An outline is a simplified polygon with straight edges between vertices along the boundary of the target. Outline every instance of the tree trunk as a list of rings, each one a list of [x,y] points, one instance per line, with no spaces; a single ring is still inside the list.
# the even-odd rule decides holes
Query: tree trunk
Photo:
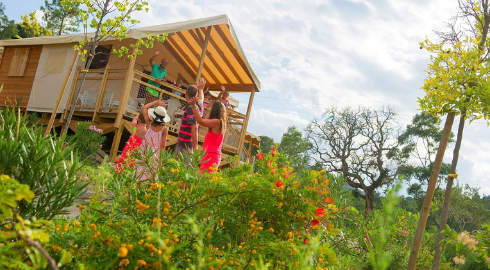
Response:
[[[451,111],[447,116],[441,139],[434,163],[427,191],[421,211],[418,225],[416,230],[408,264],[407,269],[411,270],[415,269],[418,253],[421,243],[427,220],[437,181],[440,171],[443,158],[447,145],[450,135],[453,122],[455,117],[455,113]]]
[[[450,203],[450,199],[453,182],[454,178],[449,176],[445,192],[440,224],[437,237],[434,258],[432,269],[434,270],[438,270],[440,265],[441,256],[442,250],[442,245],[439,243],[443,240],[442,231],[444,230],[447,223],[448,214]],[[462,140],[466,111],[464,110],[461,115],[458,130],[456,143],[453,152],[453,158],[450,171],[450,174],[455,174],[459,156],[459,152]]]
[[[70,105],[70,110],[63,130],[68,132],[69,125],[71,121],[79,95],[84,83],[87,73],[88,72],[84,72],[79,86],[77,88],[73,97],[72,102]],[[88,70],[92,62],[95,50],[95,49],[97,45],[93,45],[89,52],[91,54],[87,59],[86,65],[85,66],[85,70]],[[76,79],[75,77],[74,83],[76,83]]]
[[[364,190],[365,194],[365,211],[367,212],[371,212],[374,208],[374,190]]]

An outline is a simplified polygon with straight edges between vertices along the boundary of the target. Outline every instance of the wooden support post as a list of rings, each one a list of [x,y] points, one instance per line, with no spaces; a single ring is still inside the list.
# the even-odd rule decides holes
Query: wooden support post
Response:
[[[208,26],[208,27],[205,39],[202,50],[201,57],[199,65],[197,72],[196,78],[196,82],[198,82],[201,76],[203,64],[205,59],[208,42],[209,42],[210,34],[212,27],[213,26]]]
[[[418,225],[416,230],[412,247],[407,267],[407,270],[411,270],[415,269],[419,248],[421,244],[431,204],[433,198],[443,159],[444,155],[450,135],[455,116],[455,112],[450,112],[447,116],[445,124],[441,138],[431,174],[428,185],[426,194],[420,214]]]
[[[61,100],[64,94],[66,86],[70,76],[73,69],[73,66],[78,56],[78,52],[74,52],[74,54],[64,81],[61,88],[56,102],[54,107],[44,135],[46,137],[50,132],[52,128],[59,106]]]
[[[96,118],[101,105],[103,102],[105,91],[107,83],[107,80],[109,72],[109,65],[107,65],[105,69],[101,83],[100,89],[99,90],[98,99],[97,99],[92,120],[92,122],[94,122]]]
[[[73,80],[69,98],[66,105],[65,110],[62,115],[61,118],[61,122],[63,122],[66,120],[70,105],[73,98],[77,83],[78,83],[78,78],[81,68],[82,67],[78,66]]]
[[[250,114],[255,92],[255,89],[252,89],[250,96],[249,102],[248,104],[246,116],[243,122],[243,124],[240,138],[238,148],[238,155],[241,155],[241,152],[243,147],[243,143],[247,128]]]
[[[136,50],[133,49],[132,58],[129,64],[123,89],[123,93],[122,93],[119,105],[118,113],[115,122],[114,126],[117,128],[121,128],[121,121],[126,110],[127,104],[129,97],[132,84],[133,83],[134,71],[133,71],[137,54]]]
[[[253,139],[251,138],[250,140],[248,152],[247,158],[247,162],[250,162],[251,160],[251,152],[253,143]]]
[[[124,130],[124,125],[122,122],[119,127],[117,129],[114,136],[112,145],[111,147],[110,156],[109,158],[111,162],[115,162],[117,161],[119,145],[123,130]]]

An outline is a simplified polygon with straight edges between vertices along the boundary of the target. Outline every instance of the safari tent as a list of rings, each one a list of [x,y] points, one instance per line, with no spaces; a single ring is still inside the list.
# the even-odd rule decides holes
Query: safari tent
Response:
[[[40,114],[40,122],[48,125],[48,129],[63,125],[66,121],[76,89],[80,82],[82,72],[87,72],[87,76],[76,102],[74,116],[69,125],[74,132],[79,121],[91,121],[106,134],[114,135],[111,150],[111,161],[116,159],[118,149],[122,149],[121,134],[132,130],[131,120],[139,111],[144,103],[145,88],[149,86],[158,91],[167,102],[170,115],[172,119],[168,126],[170,131],[168,145],[176,144],[182,106],[186,103],[183,90],[167,82],[161,82],[160,88],[148,84],[149,80],[156,81],[150,75],[149,58],[159,49],[161,53],[154,61],[158,63],[163,58],[168,58],[167,81],[180,79],[187,85],[194,84],[199,77],[204,77],[211,91],[218,91],[223,84],[230,93],[248,93],[250,97],[246,111],[244,115],[233,108],[228,109],[228,128],[223,147],[223,153],[227,155],[246,155],[246,160],[250,160],[250,152],[242,148],[245,141],[258,144],[256,137],[245,134],[255,93],[260,90],[260,83],[247,60],[229,19],[225,14],[214,17],[147,27],[131,29],[124,40],[106,40],[97,47],[98,53],[89,69],[83,69],[84,64],[73,49],[74,45],[84,38],[84,34],[42,37],[0,41],[0,47],[4,47],[3,57],[0,63],[0,84],[5,85],[0,95],[0,106],[19,98],[23,99],[19,106],[29,112],[34,112]],[[117,49],[122,46],[129,47],[136,42],[136,39],[164,33],[169,33],[165,42],[155,42],[154,48],[144,48],[142,55],[133,54],[134,58],[121,57],[111,54],[112,49]],[[199,139],[201,143],[206,131],[200,127]],[[231,107],[238,107],[238,101],[230,98]],[[218,92],[214,92],[211,97],[216,96]],[[213,100],[205,100],[210,104]]]

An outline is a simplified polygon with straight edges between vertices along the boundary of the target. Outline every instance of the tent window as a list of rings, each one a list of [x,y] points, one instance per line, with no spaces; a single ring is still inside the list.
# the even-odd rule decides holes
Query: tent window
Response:
[[[95,51],[95,57],[94,57],[89,69],[104,69],[107,65],[108,64],[112,48],[112,45],[98,45]]]
[[[24,76],[24,74],[27,63],[29,52],[29,48],[16,48],[8,73],[8,76],[20,76],[20,77]]]

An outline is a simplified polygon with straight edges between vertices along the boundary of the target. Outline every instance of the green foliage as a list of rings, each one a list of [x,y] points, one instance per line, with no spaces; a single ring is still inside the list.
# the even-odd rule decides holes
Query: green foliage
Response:
[[[60,0],[61,9],[68,10],[73,7],[79,7],[76,11],[79,19],[80,19],[85,33],[90,29],[95,29],[94,35],[85,35],[84,39],[74,46],[74,49],[78,51],[82,59],[89,59],[86,66],[89,66],[92,58],[95,54],[95,49],[98,45],[100,41],[110,38],[121,40],[127,38],[128,27],[138,23],[138,20],[133,19],[133,13],[144,10],[148,13],[148,2],[140,0],[121,1],[111,0],[98,1],[94,0]],[[130,48],[123,46],[119,49],[113,49],[113,53],[119,56],[127,55],[129,58],[133,58],[129,49],[133,48],[137,54],[142,54],[141,47],[152,48],[155,41],[164,42],[167,34],[156,35],[152,36],[148,34],[146,39],[137,39],[135,43],[130,45]]]
[[[272,146],[275,145],[273,138],[271,138],[267,136],[259,136],[260,140],[260,149],[261,153],[268,153],[272,150]]]
[[[72,142],[75,148],[78,149],[79,156],[84,160],[88,159],[94,154],[98,152],[105,140],[105,137],[101,136],[103,131],[97,128],[89,122],[79,122],[77,126],[77,132],[72,137]]]
[[[92,196],[89,202],[79,206],[81,214],[78,220],[59,220],[51,230],[50,251],[66,249],[75,255],[67,267],[108,268],[160,267],[167,269],[266,269],[270,268],[319,269],[336,263],[335,255],[324,237],[333,233],[334,229],[330,221],[334,219],[338,210],[327,195],[329,182],[326,172],[312,172],[301,179],[287,167],[280,168],[276,166],[279,154],[275,151],[266,155],[258,162],[259,172],[255,174],[249,165],[241,165],[219,172],[200,174],[197,166],[187,167],[162,150],[157,171],[152,169],[153,179],[159,180],[150,184],[138,183],[133,177],[134,169],[127,166],[122,174],[114,174],[112,180],[102,180],[108,185],[107,192]],[[203,154],[196,152],[189,158],[198,160]]]
[[[487,224],[483,224],[482,230],[478,230],[475,234],[464,231],[458,234],[457,232],[446,225],[446,229],[441,233],[446,236],[444,254],[449,261],[459,269],[476,269],[474,270],[483,269],[490,269],[490,252],[488,248],[490,245],[490,226]]]
[[[18,32],[17,27],[14,21],[15,20],[9,20],[7,16],[4,13],[5,9],[5,5],[4,4],[0,2],[0,40],[5,39],[10,39],[18,35]]]
[[[474,10],[467,12],[472,15],[466,18],[475,32],[469,37],[464,36],[453,41],[451,45],[433,43],[427,39],[421,43],[421,47],[431,53],[431,62],[428,66],[427,72],[429,76],[425,81],[422,88],[426,94],[423,98],[419,98],[420,108],[424,111],[436,116],[444,115],[450,112],[465,112],[467,118],[471,121],[482,118],[486,120],[490,120],[490,81],[488,75],[490,70],[486,53],[490,45],[487,42],[488,25],[485,25],[485,19],[487,11],[482,9],[479,3],[476,3],[472,6],[467,7]]]
[[[400,199],[396,194],[396,190],[400,187],[396,187],[395,191],[391,190],[387,191],[387,196],[383,200],[383,205],[382,209],[363,214],[362,216],[356,208],[340,208],[339,214],[344,220],[341,228],[342,234],[337,235],[330,241],[337,242],[339,269],[405,269],[408,263],[409,252],[412,242],[411,236],[415,231],[418,220],[418,214],[413,214],[398,207]],[[424,238],[422,249],[419,255],[419,259],[417,263],[417,269],[430,269],[432,261],[431,250],[431,236],[427,235]],[[359,268],[352,268],[356,266]]]
[[[483,204],[477,202],[473,199],[478,195],[478,188],[472,188],[466,184],[465,186],[457,185],[452,189],[451,196],[451,203],[448,214],[448,224],[453,228],[457,228],[460,232],[464,230],[473,230],[480,229],[481,224],[486,223],[490,223],[490,210],[486,208]]]
[[[30,265],[36,268],[46,268],[48,262],[46,258],[34,244],[39,244],[39,242],[45,242],[49,241],[49,233],[42,229],[42,226],[51,224],[45,220],[28,220],[21,217],[17,211],[20,203],[31,203],[34,198],[34,194],[27,185],[21,184],[7,175],[0,175],[0,225],[3,225],[0,229],[0,269],[30,269]],[[26,260],[29,260],[28,264]]]
[[[294,169],[295,172],[302,172],[308,168],[309,158],[307,154],[308,146],[309,144],[307,140],[303,138],[303,134],[297,130],[295,126],[290,126],[287,131],[282,137],[279,146],[279,150],[285,154],[290,162],[290,166]]]
[[[44,12],[43,19],[46,23],[46,28],[51,31],[55,35],[61,35],[79,31],[78,6],[80,6],[76,4],[70,7],[61,5],[61,0],[51,0],[51,4],[48,0],[45,0],[45,5],[40,8]]]
[[[80,167],[77,155],[74,151],[74,147],[66,144],[66,135],[56,138],[49,136],[44,138],[42,129],[28,124],[27,117],[15,113],[13,109],[6,107],[0,114],[0,172],[10,176],[23,184],[27,184],[36,195],[36,200],[30,204],[23,202],[19,204],[18,211],[21,216],[28,218],[37,217],[51,220],[54,216],[65,213],[64,208],[71,206],[73,202],[83,190],[84,186],[78,183],[77,171]]]
[[[432,171],[433,165],[442,135],[442,130],[439,125],[438,118],[426,113],[419,113],[414,116],[411,124],[407,125],[406,130],[399,136],[398,140],[402,143],[403,147],[400,151],[400,154],[408,154],[413,160],[417,160],[418,162],[414,164],[408,164],[402,167],[401,173],[405,176],[407,180],[418,180],[422,186],[426,186],[430,177]],[[439,183],[446,179],[450,169],[450,164],[443,163],[439,177]],[[412,187],[414,197],[419,198],[421,194],[417,194],[422,190],[417,189],[417,184]],[[450,143],[454,142],[454,134],[451,132],[449,141]]]
[[[16,38],[27,38],[45,36],[51,36],[52,32],[49,30],[41,26],[38,21],[35,14],[36,12],[34,11],[30,13],[31,14],[21,16],[21,21],[17,26],[18,32],[18,36],[17,34]]]

